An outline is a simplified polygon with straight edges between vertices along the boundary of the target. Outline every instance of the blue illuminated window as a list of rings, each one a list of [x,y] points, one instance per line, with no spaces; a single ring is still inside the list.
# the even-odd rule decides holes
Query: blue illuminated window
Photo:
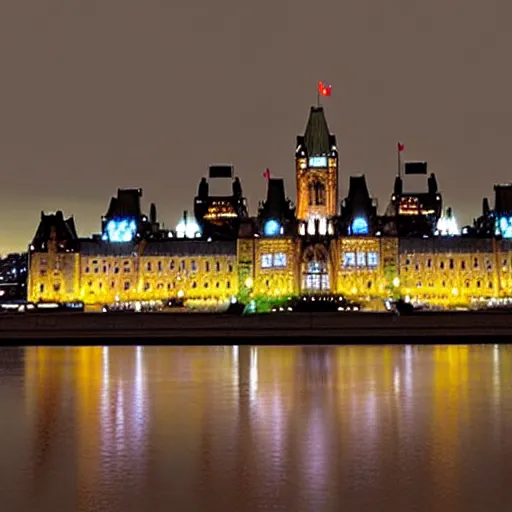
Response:
[[[353,235],[364,235],[368,234],[369,230],[367,220],[363,217],[358,217],[353,220],[351,228],[351,231]]]
[[[275,254],[262,254],[261,259],[261,268],[283,268],[287,266],[287,257],[285,253],[277,253]]]
[[[357,252],[356,256],[357,261],[357,265],[358,267],[362,267],[366,266],[366,256],[365,252]]]
[[[322,267],[319,262],[315,261],[312,261],[308,263],[308,273],[321,273],[322,271]]]
[[[313,157],[309,158],[309,167],[314,167],[318,168],[327,167],[327,157],[323,156],[316,156],[318,157]]]
[[[273,260],[274,266],[275,267],[281,268],[286,267],[287,261],[286,254],[284,253],[276,253]]]
[[[281,226],[279,222],[273,219],[269,219],[264,225],[264,232],[265,236],[274,236],[279,235],[281,230]]]
[[[367,263],[368,267],[377,267],[379,262],[379,254],[376,252],[368,252],[367,257]]]
[[[262,254],[261,259],[261,267],[264,268],[271,268],[272,266],[272,254]]]
[[[512,238],[512,217],[501,217],[497,220],[496,218],[495,231],[496,234],[500,234],[505,238]]]
[[[102,237],[103,240],[111,242],[131,242],[134,238],[137,231],[137,227],[135,219],[131,218],[115,218],[108,221],[105,227],[105,230]]]
[[[353,252],[346,252],[345,254],[344,252],[343,262],[343,266],[346,267],[351,267],[355,266],[355,261],[356,263],[355,257],[355,253]]]

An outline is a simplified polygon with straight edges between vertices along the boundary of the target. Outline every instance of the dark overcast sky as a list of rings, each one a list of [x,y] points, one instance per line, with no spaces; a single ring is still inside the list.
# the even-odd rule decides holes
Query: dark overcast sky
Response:
[[[512,74],[510,70],[512,2],[508,0],[353,0],[316,2],[301,0],[260,0],[256,3],[237,0],[3,0],[0,4],[0,251],[25,248],[36,227],[40,212],[60,209],[75,216],[81,235],[98,230],[100,219],[117,187],[143,187],[145,210],[150,201],[156,201],[161,222],[173,227],[184,208],[191,208],[197,185],[210,163],[233,162],[254,213],[265,192],[264,170],[268,166],[274,175],[286,177],[288,194],[294,199],[294,136],[303,131],[309,108],[316,99],[316,81],[323,79],[333,84],[333,95],[326,103],[330,129],[337,134],[340,153],[341,195],[345,195],[349,174],[364,172],[382,211],[390,194],[396,167],[396,140],[404,140],[408,159],[427,159],[431,170],[436,172],[447,205],[452,205],[459,218],[467,222],[479,212],[482,195],[491,195],[493,183],[512,180],[509,152],[512,142]]]

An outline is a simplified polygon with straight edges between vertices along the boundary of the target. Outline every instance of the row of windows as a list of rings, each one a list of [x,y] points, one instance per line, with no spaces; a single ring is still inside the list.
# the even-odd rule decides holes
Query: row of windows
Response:
[[[493,287],[493,282],[489,280],[486,284],[480,280],[475,280],[474,284],[476,288],[483,288],[487,283],[487,288],[492,289]],[[471,281],[467,279],[464,283],[464,288],[471,288]],[[441,281],[441,287],[444,288],[449,287],[453,287],[445,281]],[[423,281],[417,281],[415,286],[418,288],[423,288]],[[435,286],[434,281],[430,281],[425,285],[431,288]]]
[[[163,283],[158,283],[154,289],[161,290],[167,287],[167,290],[171,290],[176,288],[176,282],[169,282],[166,287]],[[221,283],[217,282],[213,283],[206,282],[203,284],[203,288],[207,289],[211,287],[217,289],[221,288]],[[123,284],[123,289],[126,291],[130,290],[133,287],[131,281],[125,281]],[[144,291],[150,291],[152,288],[151,283],[146,282],[144,285]],[[194,289],[199,288],[198,282],[194,281],[190,283],[190,287]],[[225,287],[229,289],[231,288],[231,281],[226,281]],[[112,289],[116,287],[116,282],[111,280],[110,286]],[[103,288],[103,282],[98,282],[98,288],[101,289]],[[89,281],[88,284],[89,288],[93,288],[93,281]],[[43,291],[44,288],[40,290]]]
[[[144,285],[144,290],[146,291],[150,291],[152,287],[151,288],[151,283],[146,282]],[[196,290],[199,286],[197,282],[193,280],[190,287]],[[206,289],[210,288],[210,283],[208,282],[204,282],[202,288]],[[221,288],[221,283],[216,281],[214,286],[211,286],[217,289]],[[231,287],[231,283],[230,281],[226,281],[225,286],[228,289],[232,288]],[[161,283],[157,284],[156,289],[163,289],[163,285],[164,284]]]
[[[287,265],[287,257],[285,253],[276,253],[272,254],[261,254],[261,267],[266,269],[271,268],[285,268]]]
[[[129,291],[133,284],[129,281],[124,281],[123,286],[124,290]],[[477,288],[483,288],[485,284],[480,280],[478,280],[474,283]],[[175,289],[176,285],[174,282],[167,284],[167,290]],[[157,290],[163,290],[166,286],[162,283],[158,283],[156,287]],[[145,283],[144,288],[145,291],[151,291],[151,283]],[[463,285],[467,288],[471,288],[471,282],[467,279]],[[60,290],[60,283],[55,283],[53,288],[56,292]],[[490,280],[487,284],[487,289],[493,289],[493,282]],[[194,281],[191,284],[191,288],[196,289],[198,288],[198,283]],[[416,282],[416,288],[422,288],[423,286],[422,280],[421,281]],[[227,289],[231,288],[231,281],[226,281],[225,285]],[[210,283],[205,282],[202,287],[206,289],[210,288]],[[447,281],[442,281],[441,285],[442,289],[447,287]],[[217,289],[221,288],[221,282],[216,282],[214,286]],[[40,284],[39,289],[40,293],[44,292],[44,284]],[[368,290],[372,288],[372,282],[368,280],[367,285]],[[434,287],[434,282],[430,281],[426,285],[431,288]],[[115,281],[111,281],[111,288],[115,288]],[[266,288],[270,286],[269,279],[265,283]],[[103,283],[100,282],[98,286],[101,290],[103,287]],[[93,282],[89,281],[89,287],[92,287]],[[325,287],[329,287],[327,283]]]
[[[461,270],[465,270],[469,268],[469,264],[473,269],[477,269],[481,268],[481,262],[478,257],[474,257],[470,262],[466,262],[466,260],[461,260],[458,265]],[[446,260],[442,260],[438,262],[438,268],[442,270],[447,269],[453,270],[456,266],[455,258],[450,258]],[[493,266],[491,260],[488,258],[486,258],[483,268],[487,270],[492,270]],[[425,268],[429,269],[434,268],[434,264],[431,258],[427,259],[425,264]],[[409,270],[408,268],[412,262],[410,258],[405,259],[405,271]],[[418,271],[421,270],[422,266],[420,262],[416,262],[414,265],[414,269]],[[504,260],[504,266],[506,266],[507,260]]]
[[[379,265],[379,253],[374,251],[366,252],[361,251],[359,252],[345,252],[343,255],[343,267],[356,267],[365,268],[363,267],[375,268]]]
[[[196,272],[200,271],[200,264],[195,260],[191,260],[188,269],[186,260],[180,260],[177,264],[175,260],[171,260],[169,264],[169,270],[176,270],[185,271],[189,269],[192,272]],[[203,268],[205,272],[209,272],[213,270],[219,273],[222,269],[222,263],[219,261],[215,261],[213,265],[207,260],[204,264]],[[155,266],[151,261],[146,263],[145,267],[148,272],[156,271],[157,272],[164,272],[164,265],[162,261],[158,261]],[[101,268],[103,273],[109,273],[112,269],[115,274],[120,273],[120,267],[116,265],[113,270],[109,264],[104,264]],[[124,273],[129,273],[131,269],[130,262],[128,261],[124,261],[123,270]],[[228,263],[225,269],[229,272],[233,272],[234,267],[232,263]],[[100,267],[98,266],[92,269],[92,273],[96,274],[100,273]],[[85,273],[91,273],[91,266],[86,266],[84,270]]]

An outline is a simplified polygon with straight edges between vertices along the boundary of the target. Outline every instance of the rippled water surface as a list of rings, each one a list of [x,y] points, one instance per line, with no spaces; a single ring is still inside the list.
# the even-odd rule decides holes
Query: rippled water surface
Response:
[[[270,510],[305,511],[512,511],[512,346],[491,346],[294,348],[222,347],[195,348],[33,348],[0,350],[0,504],[1,512],[94,511],[247,511]]]

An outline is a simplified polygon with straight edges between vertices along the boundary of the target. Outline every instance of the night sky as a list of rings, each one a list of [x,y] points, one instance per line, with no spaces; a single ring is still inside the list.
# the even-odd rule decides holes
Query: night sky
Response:
[[[288,194],[295,200],[294,163],[295,136],[303,131],[310,106],[316,101],[316,81],[325,80],[333,84],[333,96],[325,101],[330,130],[337,134],[340,156],[340,194],[345,195],[350,173],[366,173],[371,193],[378,198],[381,213],[386,206],[396,171],[396,140],[404,141],[406,159],[428,159],[430,170],[436,172],[446,206],[452,206],[460,221],[468,222],[480,212],[482,195],[492,196],[492,184],[512,180],[509,152],[512,141],[512,75],[510,68],[512,3],[508,0],[388,0],[260,1],[210,0],[3,0],[0,4],[0,167],[1,171],[0,224],[0,252],[24,249],[35,231],[41,210],[74,214],[81,236],[99,231],[100,219],[117,187],[142,187],[144,210],[153,201],[157,203],[159,218],[167,227],[174,227],[184,209],[191,209],[198,183],[210,163],[232,163],[241,180],[253,214],[265,193],[264,171],[268,166],[274,176],[286,177]]]

